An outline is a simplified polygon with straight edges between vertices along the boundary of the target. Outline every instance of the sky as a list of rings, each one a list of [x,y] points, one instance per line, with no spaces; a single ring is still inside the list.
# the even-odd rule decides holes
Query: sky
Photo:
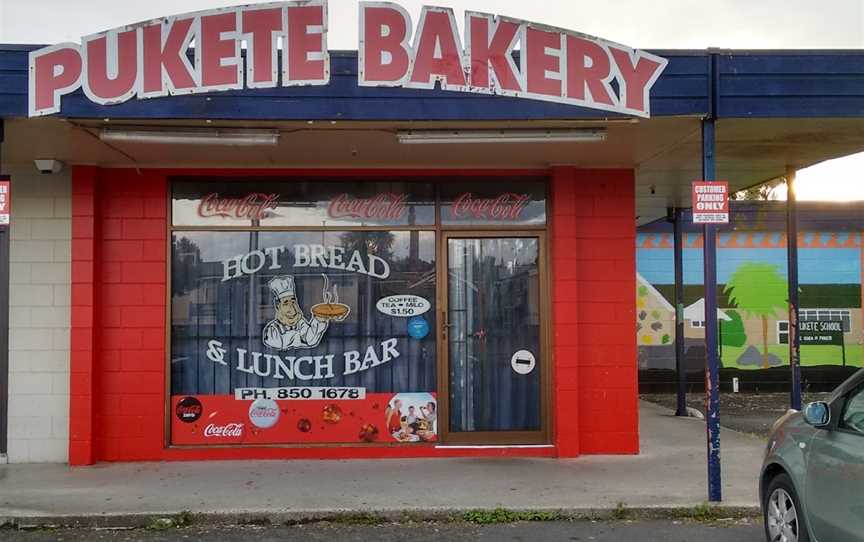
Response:
[[[509,16],[566,28],[636,47],[650,49],[703,49],[711,47],[745,49],[864,49],[864,0],[664,0],[461,0],[400,0],[400,4],[407,9],[416,23],[421,6],[425,4],[452,7],[460,20],[465,9]],[[82,36],[161,16],[239,4],[258,3],[251,0],[148,0],[141,2],[126,0],[0,0],[0,43],[29,43],[50,44],[68,41],[79,42]],[[863,154],[818,165],[798,173],[798,199],[864,199],[864,158]],[[358,0],[329,0],[329,48],[334,49],[356,49]]]

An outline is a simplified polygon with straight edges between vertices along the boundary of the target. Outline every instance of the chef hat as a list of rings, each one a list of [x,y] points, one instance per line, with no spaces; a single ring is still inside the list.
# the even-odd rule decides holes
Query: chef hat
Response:
[[[275,300],[280,300],[286,297],[292,297],[296,295],[295,289],[294,278],[291,276],[284,276],[280,277],[277,277],[271,280],[268,285]]]

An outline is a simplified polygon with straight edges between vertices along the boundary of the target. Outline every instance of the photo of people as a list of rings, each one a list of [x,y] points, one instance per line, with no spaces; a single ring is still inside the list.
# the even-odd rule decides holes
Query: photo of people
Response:
[[[434,397],[429,393],[401,393],[393,397],[385,410],[385,426],[394,439],[400,442],[432,442],[437,440],[437,403]]]

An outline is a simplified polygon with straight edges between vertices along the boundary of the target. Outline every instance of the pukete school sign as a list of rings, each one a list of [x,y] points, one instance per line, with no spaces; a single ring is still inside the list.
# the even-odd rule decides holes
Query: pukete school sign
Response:
[[[29,53],[29,117],[60,113],[62,97],[81,88],[88,99],[100,105],[115,105],[129,100],[229,90],[319,85],[330,83],[330,61],[327,45],[327,0],[310,0],[241,6],[165,17],[84,37],[81,44],[63,43]],[[555,102],[643,117],[650,117],[649,92],[668,62],[652,54],[579,33],[485,13],[466,12],[462,36],[457,29],[455,14],[450,8],[423,7],[416,28],[405,8],[391,2],[361,2],[359,8],[358,85],[368,87],[439,88],[449,91],[481,93]]]

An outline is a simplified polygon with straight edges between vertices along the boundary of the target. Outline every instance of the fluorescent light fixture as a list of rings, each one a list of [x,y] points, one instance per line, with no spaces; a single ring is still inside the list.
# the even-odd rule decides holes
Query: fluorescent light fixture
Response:
[[[218,129],[155,130],[106,128],[100,131],[100,139],[105,142],[119,143],[163,144],[186,145],[220,145],[243,146],[274,146],[278,144],[279,130]]]
[[[605,141],[607,137],[606,129],[548,129],[544,130],[443,130],[401,131],[396,134],[401,144],[453,144],[518,143],[567,142],[598,142]]]

